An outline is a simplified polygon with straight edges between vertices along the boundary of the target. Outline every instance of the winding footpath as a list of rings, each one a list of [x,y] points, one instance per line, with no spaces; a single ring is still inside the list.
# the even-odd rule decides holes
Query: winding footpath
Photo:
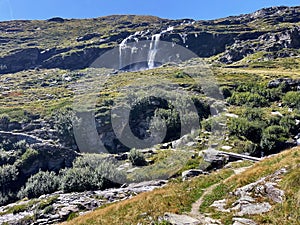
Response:
[[[199,221],[203,221],[204,224],[207,224],[204,222],[207,222],[211,224],[215,224],[213,223],[217,221],[212,221],[212,219],[204,216],[204,215],[199,212],[199,209],[203,202],[205,196],[206,196],[212,193],[212,192],[221,182],[225,182],[234,176],[241,173],[245,171],[251,167],[240,167],[242,168],[232,169],[234,170],[234,174],[224,180],[217,183],[207,188],[200,198],[195,202],[192,205],[191,211],[188,214],[189,216],[199,220]],[[216,224],[218,224],[217,222]]]

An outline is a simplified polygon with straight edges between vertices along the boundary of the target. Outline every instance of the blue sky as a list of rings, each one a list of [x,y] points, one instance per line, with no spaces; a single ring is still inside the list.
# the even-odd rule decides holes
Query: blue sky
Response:
[[[90,18],[108,15],[117,14],[155,15],[164,18],[177,19],[182,18],[205,19],[210,19],[223,17],[231,15],[237,15],[251,12],[264,7],[283,5],[293,6],[300,5],[299,0],[251,0],[247,1],[237,0],[150,0],[83,0],[79,1],[73,0],[0,0],[0,21],[16,19],[46,19],[57,16],[67,18]]]

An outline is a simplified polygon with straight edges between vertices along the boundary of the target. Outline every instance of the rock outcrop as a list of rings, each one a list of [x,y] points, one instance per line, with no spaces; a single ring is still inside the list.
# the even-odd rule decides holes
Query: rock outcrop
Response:
[[[242,59],[246,56],[254,53],[259,51],[270,52],[275,52],[284,49],[288,48],[299,49],[300,47],[300,27],[295,27],[290,29],[289,29],[278,32],[272,33],[274,32],[269,32],[260,36],[255,39],[250,41],[248,40],[244,40],[236,39],[232,46],[227,49],[219,59],[221,62],[229,64],[238,61]],[[292,52],[286,55],[281,55],[281,57],[287,57],[291,56]]]
[[[236,216],[242,217],[242,216],[259,214],[269,212],[272,207],[270,203],[282,203],[284,196],[284,191],[279,189],[277,186],[281,179],[283,175],[287,173],[286,168],[283,168],[266,177],[261,178],[257,181],[244,186],[237,189],[231,195],[238,198],[231,206],[232,207],[227,207],[228,203],[227,199],[224,199],[216,201],[210,206],[213,207],[218,211],[225,212],[234,212]],[[237,220],[235,224],[243,224],[241,221]]]
[[[103,191],[93,191],[78,193],[63,193],[59,192],[41,196],[37,199],[35,199],[35,203],[31,204],[29,200],[23,200],[6,206],[0,207],[0,224],[4,224],[17,225],[22,223],[25,224],[44,225],[51,224],[56,224],[64,221],[68,219],[70,215],[79,215],[95,209],[103,205],[131,198],[137,194],[150,191],[163,186],[168,182],[160,179],[160,181],[153,181],[138,183],[128,184],[127,187],[123,187],[116,189],[110,189]],[[13,208],[17,208],[23,205],[23,209],[19,212],[9,213]]]
[[[49,48],[37,44],[40,40],[35,38],[35,34],[42,29],[34,24],[30,25],[30,21],[22,21],[22,23],[8,22],[0,24],[0,30],[9,34],[14,33],[18,33],[18,43],[25,44],[22,49],[14,50],[8,45],[15,41],[13,37],[1,37],[0,42],[4,47],[5,50],[0,58],[0,74],[11,73],[34,68],[47,68],[80,69],[89,67],[94,60],[102,54],[116,46],[124,44],[128,42],[135,42],[149,40],[154,40],[159,34],[159,40],[169,42],[180,45],[190,50],[200,57],[210,57],[220,54],[219,61],[225,63],[231,63],[242,59],[246,56],[258,51],[274,52],[277,57],[287,57],[298,54],[292,51],[277,52],[286,49],[300,49],[299,21],[300,7],[273,7],[260,10],[250,14],[207,21],[196,21],[188,19],[182,20],[168,20],[155,17],[139,17],[140,22],[137,23],[133,21],[137,16],[114,16],[99,18],[92,20],[95,23],[110,23],[117,24],[107,33],[97,29],[80,36],[70,37],[75,41],[71,45],[55,47],[56,39],[66,38],[58,36],[46,42],[52,43]],[[63,26],[67,23],[74,20],[66,20],[62,18],[52,18],[48,20],[40,23],[47,34],[47,23],[53,26]],[[281,27],[280,23],[289,23],[289,25]],[[26,32],[32,32],[32,36],[29,38]],[[48,39],[53,38],[50,33]],[[252,25],[258,24],[257,28]],[[67,35],[64,32],[60,35]],[[143,30],[139,29],[143,26]],[[266,26],[268,29],[261,26]]]

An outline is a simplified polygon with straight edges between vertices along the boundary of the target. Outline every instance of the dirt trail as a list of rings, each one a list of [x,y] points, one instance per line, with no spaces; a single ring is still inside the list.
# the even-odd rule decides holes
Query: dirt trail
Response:
[[[251,167],[240,167],[242,168],[232,169],[234,170],[234,174],[229,177],[223,181],[217,183],[213,185],[206,189],[204,193],[202,195],[196,202],[192,204],[192,208],[189,214],[189,216],[190,216],[197,219],[203,220],[205,217],[199,211],[199,209],[201,205],[203,202],[204,197],[212,192],[221,182],[225,182],[226,181],[235,175],[239,174],[243,172],[249,168]]]

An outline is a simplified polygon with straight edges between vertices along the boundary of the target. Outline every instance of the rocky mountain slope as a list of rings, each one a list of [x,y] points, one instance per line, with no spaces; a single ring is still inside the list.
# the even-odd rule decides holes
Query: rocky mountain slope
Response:
[[[1,74],[21,71],[26,69],[41,68],[82,69],[88,67],[98,57],[118,44],[140,40],[150,40],[156,34],[160,34],[160,40],[176,43],[188,48],[200,57],[209,57],[218,55],[219,61],[228,64],[241,60],[246,56],[257,51],[264,51],[270,54],[274,52],[274,57],[285,57],[297,54],[297,50],[300,46],[299,37],[300,7],[274,7],[260,10],[250,14],[209,21],[195,21],[190,19],[176,20],[168,20],[155,17],[137,16],[112,16],[82,20],[54,18],[44,21],[13,21],[0,23],[0,43],[1,47],[0,70]]]
[[[228,163],[241,158],[260,161],[260,157],[275,154],[300,144],[300,36],[300,7],[274,7],[259,10],[254,13],[208,21],[196,21],[189,19],[171,20],[148,16],[117,15],[85,20],[54,18],[44,21],[0,21],[0,221],[9,224],[48,224],[65,221],[101,206],[107,214],[107,204],[133,198],[137,193],[149,191],[166,184],[166,180],[172,180],[165,190],[160,188],[152,201],[159,206],[147,211],[134,210],[128,221],[156,222],[164,224],[182,216],[173,213],[189,212],[193,202],[198,202],[192,211],[199,216],[197,206],[208,221],[219,221],[209,217],[218,218],[220,211],[202,209],[199,203],[214,205],[222,211],[230,212],[229,216],[221,214],[221,222],[228,224],[235,211],[244,213],[255,204],[262,205],[269,210],[285,186],[279,189],[281,175],[289,174],[290,170],[275,176],[275,168],[259,177],[251,175],[245,182],[240,176],[238,185],[231,183],[230,190],[234,192],[234,197],[225,195],[220,182],[233,174],[253,164],[248,162]],[[298,161],[298,148],[290,155],[286,156],[290,169],[297,170],[294,166]],[[99,63],[108,52],[113,57],[107,60],[112,66],[108,71],[92,63]],[[252,189],[269,189],[262,195],[252,196],[253,192],[240,188],[249,183]],[[150,200],[141,206],[136,202],[140,200],[139,195],[131,201],[142,209],[152,205]],[[127,202],[120,202],[120,213],[126,212]],[[241,223],[242,215],[237,215],[236,224]],[[252,220],[260,222],[267,218],[263,216]],[[221,193],[212,189],[220,184]],[[183,51],[172,55],[178,46]],[[200,175],[200,179],[196,178],[190,182],[189,178]],[[276,170],[283,169],[284,165],[277,165]],[[122,216],[116,215],[118,225]],[[120,120],[128,114],[128,121]],[[254,181],[269,175],[264,180]],[[222,169],[226,165],[233,169]],[[199,200],[205,188],[205,195]],[[156,132],[159,136],[151,136]]]

